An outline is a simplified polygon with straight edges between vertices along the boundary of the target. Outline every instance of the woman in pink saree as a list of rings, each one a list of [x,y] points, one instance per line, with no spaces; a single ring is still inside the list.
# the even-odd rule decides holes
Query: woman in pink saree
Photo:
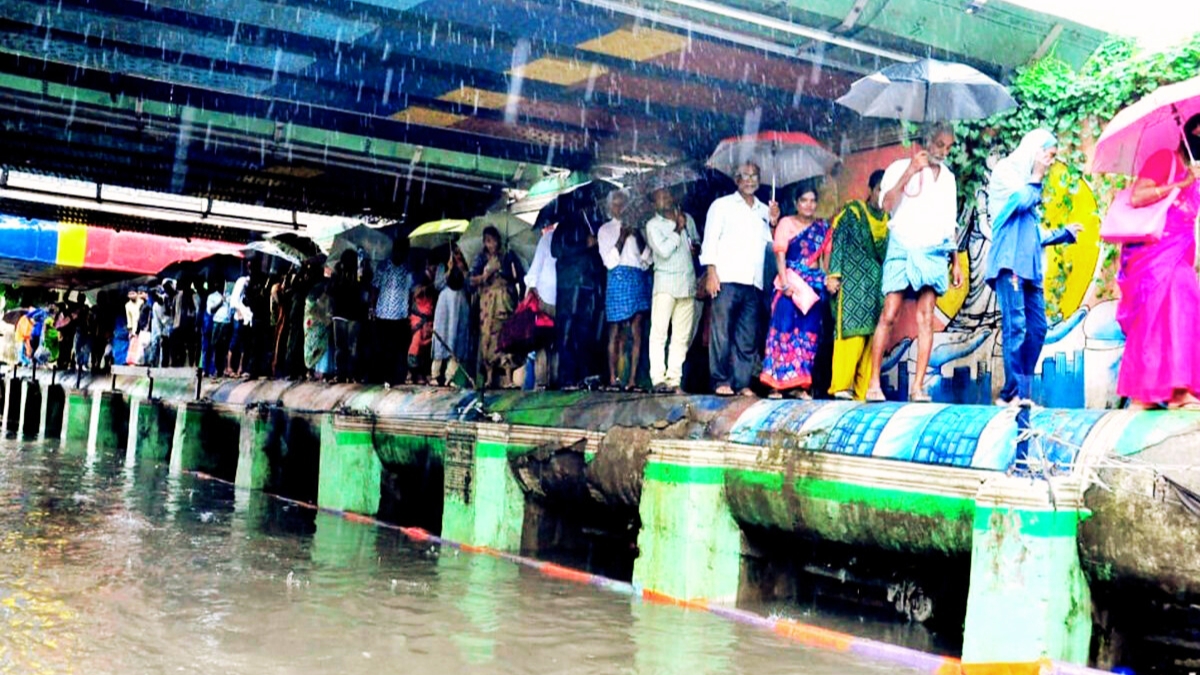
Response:
[[[1200,156],[1200,115],[1194,115],[1184,126],[1185,147],[1182,142],[1178,150],[1161,150],[1150,157],[1140,171],[1131,200],[1135,207],[1147,206],[1165,198],[1176,188],[1180,190],[1168,211],[1162,238],[1158,242],[1124,245],[1121,253],[1119,283],[1121,296],[1116,319],[1125,334],[1126,342],[1117,382],[1117,395],[1129,398],[1136,407],[1200,410],[1200,341],[1196,338],[1200,325],[1200,286],[1195,269],[1196,243],[1195,225],[1200,207],[1200,166],[1190,158]]]

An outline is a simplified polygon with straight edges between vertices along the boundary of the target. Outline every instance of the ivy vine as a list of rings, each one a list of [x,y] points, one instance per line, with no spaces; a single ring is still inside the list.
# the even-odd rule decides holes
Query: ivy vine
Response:
[[[1015,72],[1009,88],[1018,107],[987,119],[957,123],[957,149],[949,160],[958,180],[960,204],[967,204],[986,183],[989,171],[987,161],[990,155],[1002,156],[1015,148],[1022,135],[1038,127],[1052,130],[1059,139],[1059,159],[1065,164],[1066,200],[1078,191],[1080,182],[1088,177],[1100,209],[1104,210],[1114,189],[1124,185],[1124,177],[1103,175],[1086,177],[1086,147],[1098,137],[1103,127],[1117,112],[1158,87],[1195,76],[1200,72],[1200,32],[1187,41],[1165,51],[1141,52],[1132,41],[1118,37],[1106,41],[1078,71],[1052,54]],[[1118,249],[1103,243],[1098,283],[1100,296],[1112,294]],[[1051,298],[1059,297],[1068,275],[1063,272],[1046,283],[1061,292],[1050,293]],[[1053,302],[1046,309],[1053,318],[1062,318]],[[1072,204],[1068,201],[1063,204],[1068,212]],[[1053,228],[1065,223],[1046,223]]]

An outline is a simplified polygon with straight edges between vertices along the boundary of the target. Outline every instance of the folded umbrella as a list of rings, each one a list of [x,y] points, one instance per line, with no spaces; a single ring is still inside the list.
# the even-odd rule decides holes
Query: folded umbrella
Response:
[[[849,91],[835,102],[866,116],[922,122],[981,119],[1017,106],[1016,102],[1004,86],[974,68],[964,64],[927,59],[913,62],[894,64],[854,82]]]
[[[1200,112],[1200,77],[1193,78],[1159,88],[1119,112],[1109,122],[1096,145],[1092,160],[1092,171],[1096,173],[1115,173],[1135,176],[1151,155],[1160,150],[1174,150],[1181,142],[1183,122]]]

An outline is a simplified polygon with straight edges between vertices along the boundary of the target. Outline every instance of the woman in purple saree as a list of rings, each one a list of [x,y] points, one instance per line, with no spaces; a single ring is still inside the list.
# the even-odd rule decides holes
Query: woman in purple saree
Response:
[[[1145,408],[1166,407],[1200,411],[1200,341],[1196,338],[1200,325],[1200,287],[1195,268],[1196,246],[1195,226],[1200,206],[1200,166],[1191,162],[1190,156],[1200,156],[1200,115],[1195,115],[1184,126],[1186,148],[1182,143],[1177,151],[1161,150],[1149,158],[1139,173],[1131,201],[1137,207],[1147,206],[1167,197],[1177,187],[1179,191],[1167,214],[1162,238],[1158,242],[1123,245],[1118,281],[1121,295],[1116,318],[1125,335],[1126,342],[1117,382],[1117,395],[1129,398],[1135,406]]]

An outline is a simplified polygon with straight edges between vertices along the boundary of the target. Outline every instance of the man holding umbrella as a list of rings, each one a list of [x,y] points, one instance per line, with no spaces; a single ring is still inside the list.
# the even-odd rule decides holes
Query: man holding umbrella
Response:
[[[943,164],[955,142],[953,128],[940,123],[929,126],[911,158],[894,161],[886,170],[880,186],[882,208],[890,214],[890,238],[882,272],[882,291],[885,296],[883,312],[873,338],[871,382],[867,394],[867,401],[885,401],[880,384],[880,373],[884,350],[890,345],[891,331],[904,300],[911,297],[917,301],[917,336],[918,348],[915,377],[909,401],[928,402],[931,398],[924,388],[924,380],[932,348],[935,299],[947,291],[947,264],[951,269],[952,285],[956,288],[962,284],[962,273],[956,258],[957,192],[955,177]]]
[[[773,200],[769,207],[755,197],[760,181],[760,169],[755,163],[742,163],[735,174],[737,192],[715,200],[708,211],[700,261],[707,269],[706,290],[713,299],[709,352],[711,379],[716,395],[729,396],[736,391],[743,395],[754,396],[749,386],[754,373],[759,305],[758,296],[763,286],[765,249],[772,243],[771,229],[779,222],[780,210]]]

